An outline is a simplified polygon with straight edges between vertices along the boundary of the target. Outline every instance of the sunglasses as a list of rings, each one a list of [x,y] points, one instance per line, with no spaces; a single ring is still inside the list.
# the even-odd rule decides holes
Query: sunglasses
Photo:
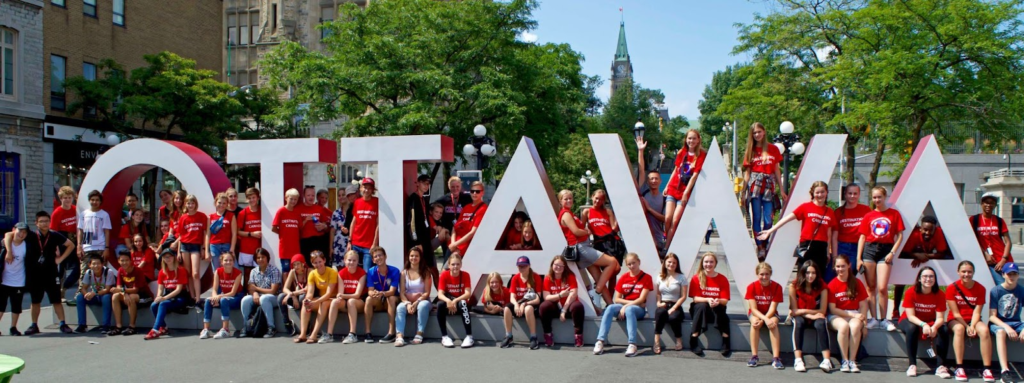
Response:
[[[470,190],[470,193],[473,194],[478,194],[483,193],[483,190]]]

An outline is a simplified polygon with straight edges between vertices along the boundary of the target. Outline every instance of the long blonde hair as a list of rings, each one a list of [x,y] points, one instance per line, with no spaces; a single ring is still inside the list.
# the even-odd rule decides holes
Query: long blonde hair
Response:
[[[490,282],[492,279],[496,279],[499,281],[499,285],[504,286],[503,280],[501,276],[498,272],[491,272],[488,276],[486,283],[487,287],[484,289],[484,293],[483,295],[484,299],[488,302],[494,302],[494,298],[491,293]]]
[[[751,162],[755,144],[754,133],[755,129],[759,129],[764,130],[766,134],[764,138],[762,139],[760,147],[761,151],[761,156],[764,157],[769,155],[767,148],[768,144],[767,131],[762,123],[758,122],[754,122],[751,126],[748,132],[748,137],[745,149],[745,153],[743,158],[744,164],[750,164]]]
[[[703,267],[703,262],[705,258],[710,257],[714,259],[716,267],[717,269],[718,260],[716,254],[712,252],[705,252],[701,258],[701,263],[696,274],[698,278],[699,284],[701,289],[707,289],[707,276],[705,271]]]

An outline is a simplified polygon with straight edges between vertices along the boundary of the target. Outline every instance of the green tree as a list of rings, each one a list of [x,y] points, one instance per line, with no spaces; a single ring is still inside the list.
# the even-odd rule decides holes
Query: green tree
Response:
[[[349,3],[341,9],[341,18],[320,27],[328,32],[323,53],[309,50],[294,42],[286,42],[268,55],[261,65],[275,87],[292,90],[294,97],[285,103],[284,115],[296,114],[303,105],[305,121],[328,120],[349,116],[335,136],[356,136],[428,134],[447,134],[460,146],[471,136],[473,126],[483,123],[497,143],[499,154],[509,154],[524,134],[541,143],[538,148],[543,159],[558,155],[572,132],[581,125],[587,109],[596,107],[586,89],[595,87],[595,80],[581,75],[581,55],[566,44],[533,44],[516,40],[519,34],[534,27],[530,12],[538,6],[536,0],[439,2],[431,0],[381,1],[363,9]],[[491,172],[501,166],[492,166],[487,171],[487,176],[497,176]]]
[[[711,83],[707,85],[702,93],[702,99],[698,101],[699,121],[702,131],[710,136],[719,137],[721,142],[721,133],[726,122],[730,122],[734,120],[733,116],[722,114],[720,107],[725,96],[733,89],[740,85],[742,79],[739,75],[739,70],[743,65],[727,66],[725,70],[720,71],[716,71],[713,75]]]
[[[636,147],[634,143],[634,127],[638,119],[645,124],[645,138],[648,142],[649,148],[658,148],[663,142],[662,136],[659,130],[658,105],[663,104],[665,97],[661,90],[645,88],[631,79],[627,79],[616,91],[605,106],[601,118],[600,133],[615,133],[621,136],[630,159],[636,158]],[[654,151],[648,148],[649,164],[653,155]]]

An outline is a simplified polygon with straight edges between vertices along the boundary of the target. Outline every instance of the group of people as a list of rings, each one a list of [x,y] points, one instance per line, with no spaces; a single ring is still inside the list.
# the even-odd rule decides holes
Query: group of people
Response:
[[[32,323],[25,334],[38,333],[39,305],[47,294],[65,333],[87,331],[85,306],[102,305],[101,329],[111,335],[134,335],[137,308],[148,303],[156,319],[145,339],[155,339],[167,333],[166,315],[195,305],[205,313],[201,339],[230,337],[230,311],[239,309],[247,319],[259,307],[269,327],[265,337],[275,337],[277,313],[297,343],[331,343],[339,311],[348,315],[349,331],[342,343],[358,342],[357,315],[366,315],[363,342],[421,344],[430,312],[436,311],[444,347],[455,347],[445,325],[449,314],[460,318],[467,332],[461,347],[473,347],[470,312],[504,317],[506,336],[500,346],[511,347],[513,318],[524,318],[530,331],[530,349],[553,345],[552,322],[573,320],[575,346],[581,348],[585,291],[604,303],[595,354],[603,353],[612,319],[626,320],[629,343],[625,356],[636,356],[636,321],[646,316],[648,294],[655,289],[654,279],[640,268],[639,256],[627,252],[618,232],[618,222],[603,190],[593,192],[593,205],[574,213],[574,195],[568,190],[559,191],[557,219],[568,246],[551,259],[547,276],[533,272],[529,257],[517,259],[518,272],[506,283],[498,273],[488,275],[479,308],[461,264],[487,210],[482,182],[472,182],[466,194],[458,176],[447,180],[449,193],[429,203],[430,175],[420,175],[404,206],[405,246],[400,269],[387,263],[388,255],[379,245],[379,207],[373,178],[337,191],[337,210],[327,209],[328,191],[309,186],[288,191],[270,226],[279,237],[280,270],[262,245],[260,194],[254,187],[245,191],[248,207],[240,207],[235,189],[216,195],[214,212],[199,212],[197,198],[182,191],[160,191],[159,232],[150,235],[146,215],[130,194],[116,239],[100,191],[89,192],[89,208],[75,212],[75,191],[67,186],[57,192],[62,206],[36,215],[37,234],[22,223],[4,237],[5,259],[0,286],[0,316],[12,303],[12,335],[20,335],[17,326],[24,291],[32,297]],[[807,371],[802,358],[803,328],[816,330],[825,359],[818,367],[831,372],[828,330],[838,332],[842,372],[859,372],[857,352],[867,329],[904,330],[912,364],[906,374],[914,376],[918,340],[928,341],[938,363],[937,376],[967,379],[961,363],[966,338],[980,339],[986,380],[991,379],[991,337],[996,337],[1002,369],[1006,370],[1005,341],[1023,339],[1019,300],[1024,297],[1010,251],[1006,222],[994,214],[995,196],[982,197],[982,213],[969,218],[996,284],[990,295],[989,327],[985,327],[981,311],[986,289],[973,281],[974,265],[965,261],[957,267],[961,280],[940,293],[929,260],[952,257],[936,218],[926,215],[904,239],[904,219],[896,209],[887,206],[887,190],[881,186],[870,189],[871,207],[860,203],[860,185],[846,185],[839,209],[827,206],[828,185],[820,181],[811,185],[810,199],[773,224],[772,217],[786,196],[778,189],[780,152],[767,141],[765,127],[757,122],[751,127],[744,157],[743,202],[750,213],[759,257],[763,260],[771,235],[788,221],[800,221],[799,273],[788,290],[797,371]],[[656,293],[654,353],[661,354],[663,329],[667,324],[675,337],[675,350],[683,350],[682,306],[689,297],[692,322],[688,343],[692,352],[704,355],[697,337],[713,326],[722,334],[722,354],[731,354],[729,318],[724,309],[731,298],[729,281],[716,271],[718,256],[705,253],[693,278],[686,279],[676,254],[666,254],[706,156],[698,130],[689,130],[663,193],[658,170],[645,171],[644,153],[647,143],[638,137],[638,192],[662,262]],[[783,287],[771,281],[772,267],[764,262],[754,268],[759,279],[745,289],[753,350],[757,348],[759,331],[769,329],[775,369],[781,367],[778,304],[783,302]],[[541,250],[530,218],[520,211],[513,216],[499,246],[516,250]],[[909,258],[920,271],[913,287],[897,286],[894,316],[887,320],[890,273],[895,258]],[[74,331],[65,322],[61,300],[68,278],[61,265],[80,274],[76,299],[79,322]],[[370,332],[370,320],[376,311],[389,314],[389,332],[376,339]],[[201,279],[207,261],[214,268],[212,294],[205,299]],[[951,333],[957,362],[953,375],[943,364]],[[568,265],[573,262],[591,276],[584,292]],[[407,316],[417,316],[416,334],[405,334]],[[210,329],[214,311],[221,312],[221,329]],[[299,311],[299,324],[291,323],[288,308]],[[442,253],[444,267],[438,268],[437,249]],[[127,326],[122,319],[122,309],[130,312]],[[747,364],[759,365],[757,354]]]

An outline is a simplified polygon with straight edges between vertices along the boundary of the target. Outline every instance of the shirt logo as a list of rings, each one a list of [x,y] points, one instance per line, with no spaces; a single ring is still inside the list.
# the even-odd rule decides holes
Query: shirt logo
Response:
[[[888,218],[882,217],[874,219],[870,223],[870,227],[871,231],[875,236],[880,237],[886,236],[889,232],[891,227],[891,222]]]

